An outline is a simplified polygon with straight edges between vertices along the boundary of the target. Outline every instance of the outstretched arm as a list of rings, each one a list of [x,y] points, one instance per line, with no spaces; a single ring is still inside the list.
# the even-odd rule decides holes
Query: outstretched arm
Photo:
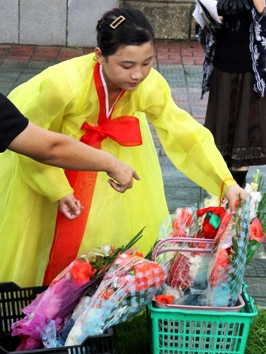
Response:
[[[40,162],[54,166],[70,169],[81,170],[105,171],[111,178],[108,182],[116,191],[123,192],[132,187],[133,183],[133,178],[139,180],[140,178],[134,170],[129,166],[121,162],[109,153],[96,149],[67,136],[62,134],[52,132],[41,128],[30,122],[28,126],[11,142],[8,148],[13,151],[17,152],[32,158]]]
[[[264,5],[264,0],[253,0],[254,5],[259,13],[261,13],[264,11],[265,3]]]

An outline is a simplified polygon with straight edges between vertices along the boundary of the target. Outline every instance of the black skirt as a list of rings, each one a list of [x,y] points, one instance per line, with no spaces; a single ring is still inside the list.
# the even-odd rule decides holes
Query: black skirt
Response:
[[[256,93],[253,88],[255,78],[253,72],[243,73],[227,73],[214,68],[212,74],[210,91],[205,122],[205,126],[212,132],[217,146],[224,158],[228,166],[238,168],[243,166],[260,165],[266,164],[266,97],[262,98],[259,93]]]

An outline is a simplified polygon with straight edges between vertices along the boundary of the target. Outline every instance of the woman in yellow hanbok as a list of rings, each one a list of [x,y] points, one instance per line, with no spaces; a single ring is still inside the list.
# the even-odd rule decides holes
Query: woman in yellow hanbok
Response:
[[[94,53],[72,59],[51,67],[15,89],[9,96],[12,102],[32,121],[41,127],[68,135],[85,143],[109,152],[135,169],[141,177],[140,181],[135,182],[134,187],[123,195],[106,186],[106,176],[103,172],[68,171],[38,163],[26,157],[7,151],[0,158],[1,171],[0,212],[0,281],[14,281],[22,286],[42,285],[44,274],[46,285],[79,254],[93,248],[107,243],[121,247],[141,229],[145,227],[143,236],[138,243],[139,250],[145,253],[149,251],[157,237],[160,223],[168,214],[159,162],[148,125],[147,118],[153,125],[168,156],[175,165],[193,181],[210,192],[219,195],[222,186],[231,206],[243,190],[234,181],[214,143],[210,132],[174,103],[168,84],[152,66],[154,52],[152,28],[144,15],[135,9],[115,9],[106,13],[97,25],[98,43]],[[85,207],[76,220],[68,221],[63,214],[57,211],[66,198],[75,198]]]

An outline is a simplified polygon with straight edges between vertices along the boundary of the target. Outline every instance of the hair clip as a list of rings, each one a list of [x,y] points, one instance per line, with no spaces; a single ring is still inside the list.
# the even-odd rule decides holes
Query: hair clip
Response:
[[[115,19],[109,26],[113,29],[116,29],[120,24],[126,20],[127,19],[123,16],[121,15]]]

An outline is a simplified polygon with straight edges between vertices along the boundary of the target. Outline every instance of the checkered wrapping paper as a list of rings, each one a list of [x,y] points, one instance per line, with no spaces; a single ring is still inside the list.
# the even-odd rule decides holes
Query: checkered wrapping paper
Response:
[[[239,234],[237,242],[238,244],[238,250],[236,254],[233,258],[233,262],[230,264],[228,274],[228,281],[231,292],[231,302],[233,306],[235,304],[239,296],[243,282],[246,263],[247,251],[248,242],[249,238],[249,229],[250,221],[249,216],[250,198],[247,196],[244,206],[243,210],[239,212],[238,216],[239,230]]]
[[[90,304],[84,309],[72,328],[64,345],[76,345],[80,344],[89,336],[98,335],[103,334],[106,329],[119,323],[124,322],[137,313],[144,309],[148,303],[152,300],[165,281],[166,273],[162,266],[156,263],[137,256],[121,254],[106,274],[92,298]]]
[[[222,226],[223,234],[217,246],[214,250],[213,257],[209,267],[209,281],[207,295],[207,304],[211,306],[222,307],[235,306],[241,292],[246,264],[248,240],[249,240],[250,210],[250,197],[247,197],[241,207],[237,208],[235,214],[231,214],[228,210],[228,223]]]

